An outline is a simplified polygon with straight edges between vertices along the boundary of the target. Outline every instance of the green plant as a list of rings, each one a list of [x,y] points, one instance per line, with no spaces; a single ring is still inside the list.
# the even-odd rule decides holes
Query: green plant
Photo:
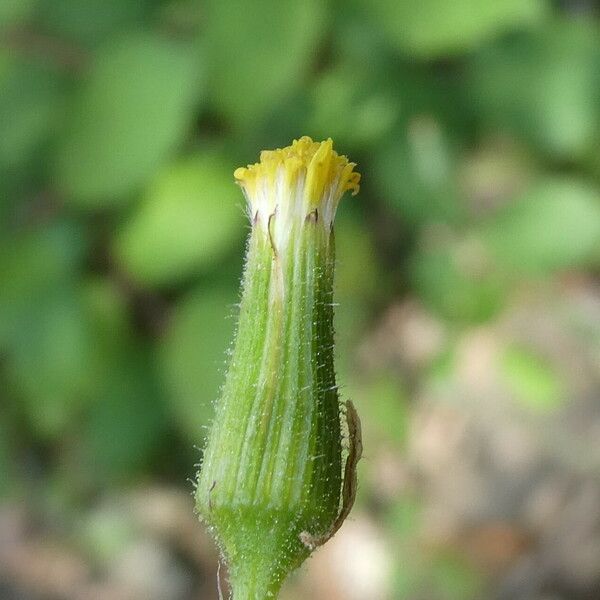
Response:
[[[356,488],[356,464],[361,455],[360,423],[351,402],[346,403],[345,412],[349,444],[345,465],[342,470],[343,430],[333,359],[333,299],[334,247],[333,224],[338,202],[345,191],[358,192],[360,175],[353,170],[355,165],[333,151],[331,139],[318,143],[305,136],[285,149],[261,152],[261,162],[236,170],[234,176],[245,193],[252,228],[247,248],[238,327],[227,375],[204,455],[196,496],[198,511],[216,537],[228,566],[235,600],[256,600],[276,597],[286,575],[301,564],[315,548],[326,542],[337,530],[352,507]]]

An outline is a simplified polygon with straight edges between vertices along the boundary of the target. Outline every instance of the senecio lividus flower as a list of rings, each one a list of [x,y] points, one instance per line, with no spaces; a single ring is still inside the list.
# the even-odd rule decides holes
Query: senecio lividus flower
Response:
[[[337,207],[344,192],[358,193],[360,176],[353,163],[333,150],[331,139],[318,143],[304,136],[286,148],[262,152],[258,163],[237,169],[233,175],[245,194],[252,227],[247,246],[238,326],[226,377],[206,447],[196,489],[197,510],[214,534],[228,566],[234,600],[259,600],[276,597],[284,578],[336,532],[350,511],[356,490],[356,465],[361,455],[360,424],[351,402],[340,403],[334,369],[333,297],[334,249],[333,223]]]

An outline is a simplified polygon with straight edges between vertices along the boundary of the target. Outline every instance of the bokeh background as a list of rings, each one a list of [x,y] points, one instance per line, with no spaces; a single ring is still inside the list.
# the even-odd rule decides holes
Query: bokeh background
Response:
[[[311,0],[1,0],[0,11],[0,597],[5,600],[216,600],[217,554],[193,513],[192,484],[232,334],[246,227],[242,195],[232,179],[233,168],[256,160],[260,149],[284,146],[300,135],[335,139],[336,147],[358,163],[364,179],[360,196],[343,200],[337,224],[338,363],[344,398],[352,397],[363,419],[365,453],[356,508],[341,532],[286,584],[283,600],[597,600],[600,596],[600,89],[600,8],[593,0],[354,0],[347,2]]]

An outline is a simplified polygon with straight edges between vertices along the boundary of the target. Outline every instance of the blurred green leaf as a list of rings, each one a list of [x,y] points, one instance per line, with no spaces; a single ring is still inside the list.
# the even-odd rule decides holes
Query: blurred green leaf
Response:
[[[405,494],[398,498],[397,501],[390,505],[385,516],[386,524],[391,528],[395,535],[401,542],[405,542],[418,533],[420,527],[422,523],[422,508],[419,499],[409,494]]]
[[[234,290],[228,291],[201,287],[178,304],[173,314],[169,329],[161,344],[159,356],[161,371],[174,417],[183,433],[195,444],[201,443],[213,413],[213,403],[217,399],[219,388],[223,381],[226,362],[226,350],[232,342],[234,325],[234,303],[239,300]]]
[[[436,556],[429,567],[429,573],[425,574],[424,578],[428,583],[423,582],[421,589],[431,587],[431,596],[441,600],[466,600],[478,598],[482,587],[482,575],[462,557],[449,553]]]
[[[84,281],[83,293],[84,301],[94,326],[96,344],[101,347],[107,356],[118,362],[125,355],[130,354],[128,349],[135,337],[135,332],[130,319],[128,299],[116,283],[107,277],[95,276]]]
[[[105,377],[99,394],[87,413],[80,431],[83,448],[83,468],[90,470],[82,476],[94,486],[105,483],[131,482],[131,478],[151,464],[151,459],[157,455],[166,428],[167,418],[152,363],[146,351],[135,344],[129,346],[127,355],[122,358]]]
[[[56,290],[70,285],[78,273],[83,261],[87,244],[82,228],[73,222],[59,221],[47,225],[42,229],[19,236],[10,236],[0,244],[0,344],[5,345],[14,337],[20,335],[21,328],[26,326],[30,318],[30,313],[35,312],[45,298]]]
[[[397,47],[420,57],[437,57],[466,50],[497,34],[534,23],[542,17],[545,11],[545,3],[541,0],[422,0],[418,2],[407,0],[376,0],[365,4],[366,8]]]
[[[373,237],[365,222],[364,217],[358,210],[352,211],[353,206],[347,206],[345,211],[342,206],[340,213],[336,218],[335,240],[338,259],[336,274],[336,293],[348,301],[359,300],[365,302],[377,297],[381,291],[381,273],[377,258]],[[358,201],[348,194],[341,202],[350,204]]]
[[[109,279],[98,277],[86,281],[82,291],[82,301],[89,323],[89,333],[93,344],[97,365],[93,386],[84,407],[79,413],[78,425],[72,438],[73,480],[87,489],[96,489],[98,485],[116,484],[128,481],[138,473],[143,472],[157,454],[157,449],[168,422],[153,362],[153,353],[136,333],[130,321],[127,299],[119,288]]]
[[[392,128],[399,116],[400,104],[394,89],[390,89],[389,82],[385,77],[380,77],[385,73],[357,71],[355,65],[342,65],[323,74],[312,89],[313,109],[309,129],[319,138],[331,137],[339,144],[349,144],[355,146],[375,143]]]
[[[138,25],[148,19],[148,13],[153,3],[153,0],[86,0],[43,0],[37,11],[37,19],[42,29],[62,38],[68,38],[79,43],[89,46],[97,43],[113,32],[134,23]]]
[[[341,209],[336,223],[335,236],[336,254],[337,258],[335,280],[335,293],[336,297],[335,320],[340,364],[352,360],[352,351],[368,321],[370,308],[373,302],[383,297],[386,291],[386,284],[376,254],[372,236],[360,214],[352,214],[350,205]],[[341,203],[352,203],[357,200],[347,196]]]
[[[464,210],[461,205],[456,178],[456,159],[451,142],[445,130],[435,118],[426,116],[412,118],[407,128],[376,150],[373,163],[374,183],[381,196],[398,215],[403,220],[413,225],[420,225],[427,221],[436,221],[453,222],[459,220]]]
[[[291,0],[258,0],[249,5],[243,0],[207,0],[204,4],[206,15],[206,47],[211,70],[211,97],[216,109],[230,119],[236,126],[248,128],[280,102],[292,91],[302,85],[312,63],[317,57],[318,46],[324,27],[326,3],[315,0],[306,0],[301,3]]]
[[[521,347],[511,346],[504,353],[501,359],[501,370],[504,377],[517,402],[528,408],[544,411],[558,408],[566,401],[564,384],[556,371],[551,364],[538,355]]]
[[[191,157],[170,167],[157,177],[131,217],[119,234],[115,244],[115,253],[126,269],[138,280],[144,283],[157,285],[174,283],[203,269],[211,267],[229,251],[234,243],[242,236],[244,221],[242,209],[243,197],[233,181],[232,170],[216,157],[207,155]]]
[[[387,444],[392,443],[399,448],[405,443],[408,430],[410,413],[406,395],[396,379],[387,375],[380,375],[372,381],[364,382],[364,376],[357,381],[352,381],[355,377],[350,373],[343,380],[351,380],[351,392],[348,394],[353,400],[362,416],[365,441],[371,438],[373,444]]]
[[[539,184],[495,217],[482,232],[482,240],[500,266],[513,272],[530,275],[547,273],[560,269],[596,264],[600,256],[600,194],[594,189],[575,180],[553,179]]]
[[[600,97],[600,76],[597,66],[600,59],[600,43],[595,25],[579,21],[555,23],[524,36],[494,45],[472,57],[472,85],[467,91],[486,126],[507,129],[515,135],[526,139],[548,154],[572,159],[594,145],[600,129],[600,114],[597,108]]]
[[[95,343],[92,325],[78,290],[67,287],[46,295],[43,302],[29,311],[27,321],[22,323],[18,334],[12,341],[10,349],[6,357],[6,368],[12,390],[22,399],[24,414],[33,430],[41,437],[51,439],[61,435],[88,402],[97,386],[101,358]]]
[[[497,313],[506,299],[507,289],[505,278],[486,262],[486,257],[479,245],[466,242],[443,243],[438,247],[423,250],[414,257],[411,270],[414,289],[428,307],[446,319],[473,322],[487,321]]]
[[[29,16],[37,1],[38,0],[3,0],[0,3],[0,28],[11,26],[17,24],[21,21],[25,20]]]
[[[12,168],[29,159],[32,153],[58,129],[63,99],[61,82],[55,72],[24,61],[12,61],[4,73],[0,74],[0,85],[2,89],[0,96],[0,169]]]
[[[186,43],[167,39],[153,33],[130,33],[108,41],[99,51],[74,105],[70,120],[57,152],[57,183],[67,194],[70,202],[78,205],[96,207],[116,202],[137,189],[174,150],[190,123],[201,95],[200,79],[202,62],[195,47]]]

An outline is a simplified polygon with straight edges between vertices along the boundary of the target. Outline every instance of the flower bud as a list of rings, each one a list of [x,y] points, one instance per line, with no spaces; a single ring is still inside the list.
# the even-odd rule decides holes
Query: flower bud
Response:
[[[350,510],[356,488],[356,465],[361,453],[359,421],[351,404],[340,405],[334,367],[333,293],[334,253],[333,223],[338,204],[345,191],[358,192],[360,175],[354,171],[355,165],[333,151],[331,139],[318,143],[305,136],[283,149],[262,152],[258,163],[237,169],[234,175],[247,200],[248,214],[252,227],[247,246],[238,326],[228,370],[204,454],[196,492],[197,510],[215,536],[228,567],[234,600],[275,598],[285,577],[336,531]]]

